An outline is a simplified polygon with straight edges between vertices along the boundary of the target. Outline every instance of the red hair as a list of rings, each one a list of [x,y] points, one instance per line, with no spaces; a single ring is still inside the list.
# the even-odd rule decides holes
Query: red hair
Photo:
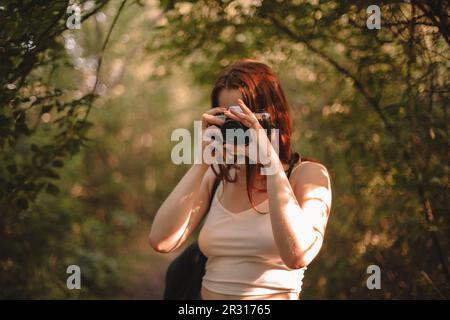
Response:
[[[211,94],[211,106],[215,107],[219,106],[219,94],[224,89],[230,90],[235,89],[239,90],[242,95],[244,103],[254,112],[268,112],[270,115],[270,120],[272,125],[279,130],[279,158],[284,164],[290,161],[292,153],[291,146],[292,124],[290,113],[290,108],[288,104],[278,78],[269,66],[263,63],[249,59],[242,59],[223,70],[217,79]],[[256,177],[259,173],[260,165],[250,164],[246,163],[246,175],[247,193],[253,208],[255,208],[251,194],[254,187],[254,182]],[[229,173],[231,165],[219,165],[219,173],[215,169],[213,165],[212,168],[217,177],[230,182],[234,182]]]

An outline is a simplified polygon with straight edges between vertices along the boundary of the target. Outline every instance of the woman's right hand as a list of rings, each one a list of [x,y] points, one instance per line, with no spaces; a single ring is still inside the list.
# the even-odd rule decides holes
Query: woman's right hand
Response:
[[[216,107],[208,110],[202,115],[202,133],[203,137],[202,142],[202,153],[206,147],[207,146],[211,143],[207,137],[211,135],[213,133],[207,133],[207,130],[219,130],[219,127],[223,125],[225,121],[226,120],[219,118],[217,114],[225,112],[227,108],[220,107]]]
[[[208,127],[212,125],[219,126],[223,125],[224,121],[224,120],[217,117],[217,114],[225,112],[227,108],[220,107],[216,107],[208,110],[202,115],[202,129],[204,130]]]
[[[222,126],[225,121],[217,117],[216,115],[225,111],[227,108],[213,108],[206,111],[202,116],[202,158],[200,164],[196,161],[186,173],[159,208],[154,218],[149,236],[149,242],[154,249],[159,252],[171,252],[183,244],[200,222],[208,207],[210,196],[210,192],[213,182],[216,178],[214,173],[210,166],[203,158],[204,148],[212,142],[210,141],[205,141],[204,136],[207,129],[220,131],[218,127]]]
[[[213,182],[216,178],[214,173],[204,161],[201,165],[193,165],[183,177],[160,207],[157,212],[153,221],[149,238],[151,246],[158,252],[170,252],[182,245],[200,222],[208,207],[210,196],[210,192]],[[206,111],[202,117],[202,130],[204,135],[208,128],[217,130],[225,121],[215,116],[219,113],[224,112],[227,108],[213,108]],[[203,138],[202,145],[204,145]]]

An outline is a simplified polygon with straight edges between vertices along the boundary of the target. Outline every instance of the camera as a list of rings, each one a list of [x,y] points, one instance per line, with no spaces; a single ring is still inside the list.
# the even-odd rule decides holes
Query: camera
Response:
[[[248,128],[240,122],[230,118],[226,117],[223,113],[220,113],[215,116],[225,121],[223,125],[220,128],[222,135],[223,140],[223,144],[238,145],[248,145],[251,141],[251,135],[247,133]],[[256,117],[270,139],[272,127],[270,121],[270,114],[266,112],[259,113],[255,113]],[[230,106],[230,108],[239,113],[242,113],[240,106]]]

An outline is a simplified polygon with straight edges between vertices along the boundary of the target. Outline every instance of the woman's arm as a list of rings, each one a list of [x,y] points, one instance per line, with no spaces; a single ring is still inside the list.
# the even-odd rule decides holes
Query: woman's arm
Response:
[[[205,164],[194,164],[186,173],[158,210],[154,218],[149,237],[149,241],[152,247],[157,251],[166,253],[174,250],[183,244],[196,227],[205,213],[209,200],[212,186],[215,176],[211,168]]]
[[[158,210],[154,218],[149,237],[149,241],[151,245],[156,251],[163,252],[170,252],[182,245],[196,227],[205,213],[209,201],[212,184],[215,179],[215,174],[209,166],[203,162],[202,164],[194,164],[183,177]],[[223,124],[225,120],[217,118],[216,114],[224,112],[226,108],[215,107],[207,110],[202,116],[202,131],[208,128],[213,129]],[[208,141],[202,140],[202,155],[204,149],[208,145]]]
[[[327,169],[322,165],[315,163],[305,163],[292,172],[292,186],[284,171],[283,167],[277,153],[274,149],[267,136],[258,131],[257,138],[258,148],[269,157],[269,169],[275,168],[274,173],[271,169],[267,176],[267,189],[271,222],[275,241],[282,259],[288,267],[294,269],[306,266],[313,260],[320,250],[322,243],[331,205],[331,186]],[[253,129],[261,130],[262,128],[256,117],[240,98],[238,102],[243,112],[239,113],[234,110],[225,111],[226,115]]]
[[[278,169],[275,174],[267,176],[267,189],[273,234],[282,259],[288,267],[294,269],[306,266],[315,258],[321,248],[331,205],[331,187],[330,180],[327,170],[323,165],[312,162],[303,163],[292,172],[292,186],[281,165],[278,155],[274,154],[271,161],[279,162]]]

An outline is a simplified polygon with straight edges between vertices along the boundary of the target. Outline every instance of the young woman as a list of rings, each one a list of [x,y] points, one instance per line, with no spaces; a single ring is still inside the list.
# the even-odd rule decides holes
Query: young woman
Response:
[[[256,144],[270,147],[269,163],[221,165],[193,164],[158,210],[153,222],[149,238],[151,246],[159,252],[170,252],[180,247],[192,233],[206,213],[206,220],[199,234],[199,247],[208,258],[202,284],[201,299],[299,299],[304,271],[321,249],[331,205],[331,186],[327,169],[320,163],[313,161],[297,161],[288,179],[286,171],[294,155],[291,145],[292,128],[288,104],[277,77],[267,65],[253,60],[245,59],[237,62],[223,71],[216,82],[211,95],[212,108],[205,112],[202,117],[203,128],[223,125],[223,120],[216,114],[224,113],[226,117],[240,122],[248,128],[260,129],[261,125],[254,113],[263,110],[269,113],[271,124],[279,130],[279,153],[275,152],[266,135],[259,135]],[[260,169],[265,165],[277,168],[274,174],[262,175]],[[221,180],[216,192],[212,195],[212,187],[217,177]],[[229,107],[238,104],[243,112],[239,113]],[[206,212],[211,196],[213,198],[210,210]]]

